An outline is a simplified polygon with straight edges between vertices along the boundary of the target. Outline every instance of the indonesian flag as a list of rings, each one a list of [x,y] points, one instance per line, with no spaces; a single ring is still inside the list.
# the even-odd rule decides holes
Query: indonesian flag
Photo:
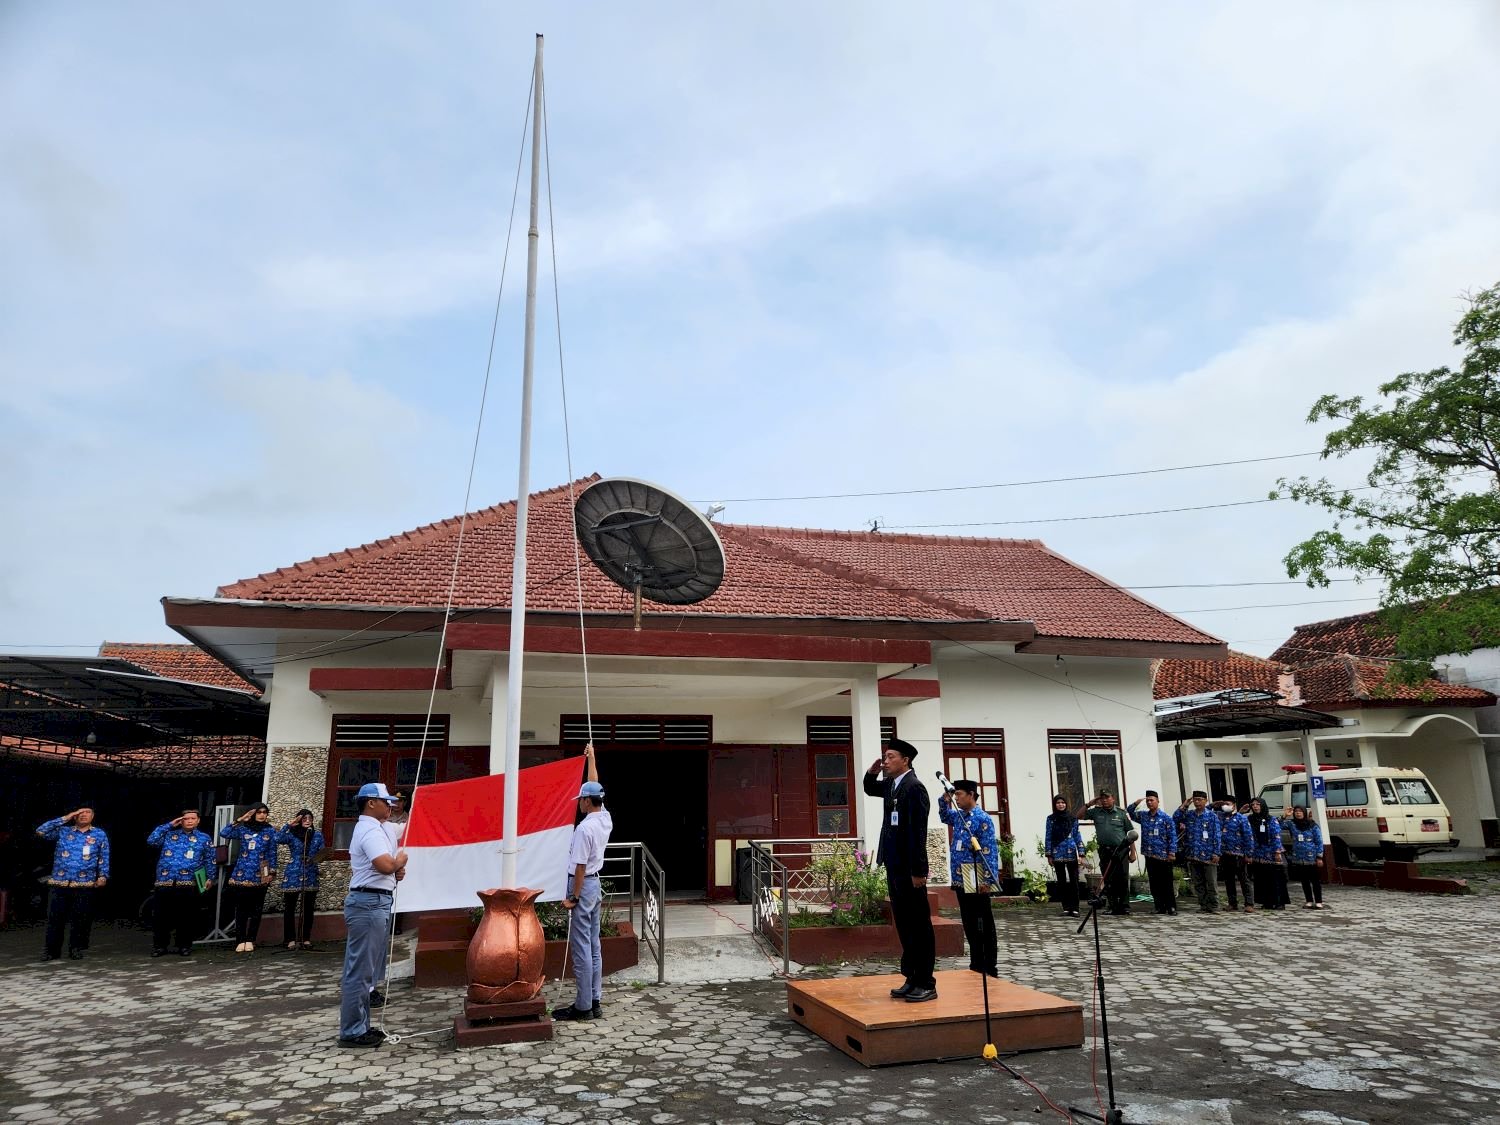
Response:
[[[409,855],[405,878],[398,884],[394,909],[402,913],[479,906],[476,892],[499,886],[501,874],[504,774],[496,774],[474,779],[421,786],[416,790],[402,845]],[[517,886],[544,889],[541,900],[560,900],[565,894],[568,855],[582,770],[579,757],[522,769],[519,778]]]

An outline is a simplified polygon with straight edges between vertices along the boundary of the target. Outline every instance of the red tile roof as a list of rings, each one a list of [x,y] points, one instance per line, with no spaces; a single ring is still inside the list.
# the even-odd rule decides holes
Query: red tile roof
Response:
[[[726,580],[713,596],[693,606],[651,605],[650,613],[705,616],[944,621],[1020,620],[1032,622],[1041,636],[1218,645],[1214,638],[1048,550],[1038,541],[811,530],[716,524],[726,555]],[[461,520],[455,518],[220,587],[219,597],[280,603],[428,607],[444,605]],[[574,571],[575,543],[568,485],[533,494],[529,503],[528,604],[538,610],[577,611]],[[506,608],[509,602],[516,504],[509,502],[469,515],[454,602],[459,608]],[[584,559],[581,572],[586,610],[596,613],[629,613],[630,597]],[[600,478],[591,476],[575,483],[575,492]]]
[[[214,657],[193,645],[173,644],[106,642],[100,648],[99,657],[123,659],[146,671],[164,678],[252,692],[258,696],[261,690]]]
[[[137,777],[189,778],[212,777],[261,777],[265,768],[265,743],[258,738],[204,739],[181,744],[143,748],[115,753],[106,753],[30,738],[0,734],[0,758],[12,757],[75,767],[99,769]]]
[[[1395,657],[1395,637],[1380,631],[1378,610],[1297,626],[1292,636],[1272,654],[1271,659],[1294,665],[1323,660],[1332,656],[1347,654],[1365,657]]]
[[[1345,654],[1297,667],[1296,674],[1308,706],[1329,709],[1346,709],[1363,705],[1393,704],[1474,707],[1487,707],[1496,703],[1496,697],[1487,691],[1465,685],[1449,684],[1431,678],[1416,684],[1393,684],[1386,681],[1389,664],[1360,658],[1356,655]]]
[[[1235,689],[1274,692],[1284,692],[1282,677],[1287,668],[1279,662],[1231,650],[1226,661],[1168,659],[1156,661],[1153,684],[1153,694],[1155,699],[1169,699]]]

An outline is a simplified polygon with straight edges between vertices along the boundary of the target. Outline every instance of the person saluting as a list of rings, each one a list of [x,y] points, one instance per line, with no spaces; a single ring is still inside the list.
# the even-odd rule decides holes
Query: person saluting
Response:
[[[42,961],[49,962],[61,957],[64,929],[70,927],[68,954],[71,959],[81,960],[89,944],[93,912],[94,891],[106,884],[110,871],[110,854],[108,836],[93,823],[94,810],[86,806],[58,818],[49,820],[37,828],[37,835],[55,843],[52,871],[47,881],[49,887],[46,931]]]
[[[152,957],[165,956],[175,933],[177,953],[184,957],[190,955],[199,896],[215,884],[215,853],[212,841],[208,835],[198,830],[199,814],[196,809],[185,809],[177,818],[156,828],[148,837],[148,844],[161,849],[156,868]]]

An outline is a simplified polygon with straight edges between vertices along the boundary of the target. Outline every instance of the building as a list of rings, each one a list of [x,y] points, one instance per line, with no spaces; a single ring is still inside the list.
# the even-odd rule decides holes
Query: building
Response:
[[[1482,850],[1495,831],[1496,811],[1477,714],[1495,705],[1495,695],[1479,688],[1432,679],[1416,686],[1386,683],[1387,661],[1337,650],[1334,645],[1351,641],[1347,623],[1373,617],[1303,625],[1269,660],[1233,651],[1223,663],[1170,659],[1157,665],[1153,693],[1159,702],[1228,691],[1275,693],[1281,706],[1306,708],[1338,717],[1345,725],[1310,733],[1320,764],[1419,767],[1434,784],[1453,816],[1453,829],[1465,852]],[[1171,791],[1184,794],[1201,787],[1213,797],[1247,799],[1289,766],[1300,766],[1304,760],[1298,731],[1283,731],[1163,741],[1160,745],[1162,775],[1179,779]]]
[[[1030,540],[960,538],[715,525],[726,553],[726,580],[709,599],[691,606],[648,605],[639,630],[633,627],[631,597],[604,578],[575,548],[570,495],[594,477],[531,496],[522,734],[523,766],[578,753],[592,733],[620,840],[642,840],[662,862],[673,890],[719,896],[733,893],[735,851],[756,837],[877,836],[880,808],[861,795],[860,777],[892,733],[919,747],[918,775],[931,790],[938,770],[981,781],[983,800],[1028,852],[1056,790],[1081,803],[1103,786],[1139,791],[1159,784],[1151,695],[1153,659],[1222,659],[1222,643]],[[342,895],[337,849],[349,839],[358,784],[379,779],[397,790],[501,769],[515,504],[507,502],[468,516],[449,621],[442,619],[461,521],[455,518],[221,587],[214,598],[164,598],[167,623],[265,689],[270,708],[265,796],[277,817],[303,804],[318,810],[334,850],[325,870],[325,909]]]

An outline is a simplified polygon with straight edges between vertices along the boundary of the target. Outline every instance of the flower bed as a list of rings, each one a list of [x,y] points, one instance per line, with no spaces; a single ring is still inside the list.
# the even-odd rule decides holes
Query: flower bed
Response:
[[[817,921],[832,916],[811,912],[793,915],[789,935],[791,959],[802,964],[813,964],[874,958],[900,958],[901,948],[897,932],[889,920],[889,906],[882,903],[884,919],[880,922],[851,925]],[[928,893],[937,957],[959,956],[965,948],[961,922],[938,915],[935,896]],[[779,953],[783,948],[783,936],[778,917],[770,915],[763,924],[762,931]]]

